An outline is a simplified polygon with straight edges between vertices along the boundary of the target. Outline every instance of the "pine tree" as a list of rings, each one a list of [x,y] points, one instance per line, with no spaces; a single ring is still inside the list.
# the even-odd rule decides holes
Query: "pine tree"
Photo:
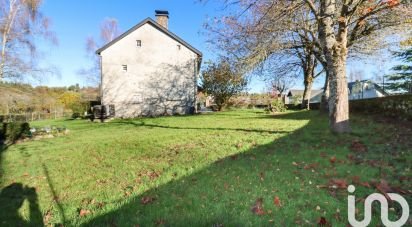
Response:
[[[392,90],[392,91],[412,93],[412,48],[411,48],[409,49],[408,49],[403,52],[398,52],[394,54],[395,57],[400,60],[406,63],[407,64],[398,65],[392,68],[394,72],[393,74],[389,75],[386,76],[389,81],[388,89]]]

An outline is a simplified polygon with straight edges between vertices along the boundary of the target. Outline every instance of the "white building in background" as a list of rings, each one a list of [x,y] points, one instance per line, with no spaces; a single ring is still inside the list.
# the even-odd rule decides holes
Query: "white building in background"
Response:
[[[364,80],[360,81],[357,81],[348,83],[349,95],[349,100],[366,99],[373,98],[384,97],[388,95],[388,93],[386,93],[382,87],[373,82],[369,80]]]
[[[168,30],[169,12],[156,10],[156,22],[149,17],[95,52],[101,56],[101,92],[103,105],[115,105],[115,117],[122,117],[127,118],[141,116],[149,116],[193,113],[196,107],[197,81],[202,59],[202,53],[186,42]]]

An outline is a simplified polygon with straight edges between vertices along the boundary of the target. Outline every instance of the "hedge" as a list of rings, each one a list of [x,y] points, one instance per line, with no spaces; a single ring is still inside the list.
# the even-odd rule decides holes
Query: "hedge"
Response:
[[[397,119],[406,120],[412,120],[412,97],[411,93],[406,95],[399,95],[368,99],[354,100],[349,100],[349,108],[351,113],[381,114],[380,115],[392,117]],[[311,109],[319,109],[320,103],[311,103],[310,106]]]
[[[380,114],[386,116],[397,118],[397,119],[412,120],[412,95],[408,94],[409,95],[402,95],[390,96],[379,98],[368,99],[358,100],[352,100],[349,102],[350,108],[350,112],[356,112],[372,114]]]
[[[25,122],[10,122],[8,123],[3,123],[2,127],[0,129],[0,141],[4,141],[8,142],[13,143],[20,139],[30,137],[31,135],[29,123]]]

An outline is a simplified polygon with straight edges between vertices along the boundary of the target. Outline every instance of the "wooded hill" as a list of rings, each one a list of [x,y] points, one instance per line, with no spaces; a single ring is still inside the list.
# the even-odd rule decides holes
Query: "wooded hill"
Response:
[[[6,115],[9,114],[17,114],[37,112],[38,113],[67,112],[74,112],[83,113],[86,104],[90,101],[98,99],[98,89],[91,87],[79,87],[79,84],[66,87],[56,87],[38,86],[34,87],[28,84],[12,83],[0,83],[0,114]]]

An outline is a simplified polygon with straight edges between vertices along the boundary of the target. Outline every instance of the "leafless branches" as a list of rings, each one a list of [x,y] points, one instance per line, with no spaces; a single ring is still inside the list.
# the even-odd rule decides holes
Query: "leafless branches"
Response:
[[[39,8],[42,3],[42,0],[0,0],[0,39],[1,43],[0,50],[0,81],[6,78],[20,78],[29,76],[42,75],[50,70],[39,68],[36,59],[38,58],[35,40],[36,37],[41,37],[57,45],[57,40],[53,32],[49,30],[50,24],[50,20],[42,15]]]

